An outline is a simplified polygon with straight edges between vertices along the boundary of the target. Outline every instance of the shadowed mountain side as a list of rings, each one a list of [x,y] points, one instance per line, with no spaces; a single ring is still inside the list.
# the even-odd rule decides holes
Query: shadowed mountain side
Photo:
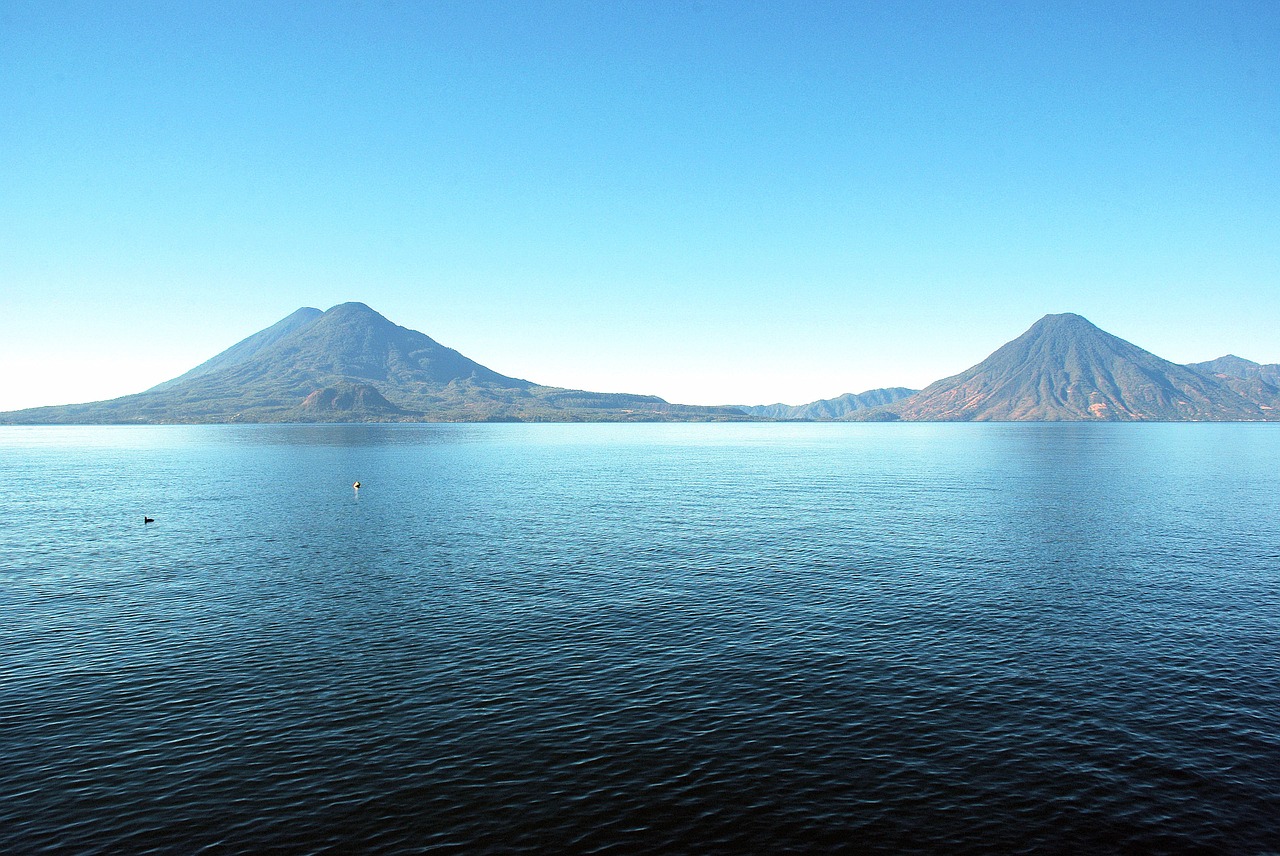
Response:
[[[39,408],[0,414],[0,423],[114,423],[334,421],[457,421],[524,420],[549,421],[705,419],[746,419],[735,409],[673,405],[656,397],[588,392],[547,387],[497,373],[418,332],[397,326],[362,303],[345,303],[319,314],[307,308],[248,338],[182,376],[141,393],[102,402]]]
[[[1128,342],[1103,331],[1080,316],[1071,314],[1047,315],[1018,338],[997,350],[990,357],[959,375],[938,381],[906,400],[852,418],[896,418],[915,421],[1134,421],[1261,420],[1275,417],[1270,407],[1249,399],[1211,377],[1160,358]]]
[[[749,415],[771,419],[790,420],[826,421],[839,419],[853,412],[890,404],[915,394],[918,390],[896,387],[869,390],[859,394],[849,393],[830,399],[824,399],[801,405],[774,404],[736,407]]]

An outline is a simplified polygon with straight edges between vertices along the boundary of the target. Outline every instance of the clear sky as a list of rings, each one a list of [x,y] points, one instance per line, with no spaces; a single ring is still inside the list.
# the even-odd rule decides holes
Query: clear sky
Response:
[[[966,368],[1049,312],[1077,311],[1109,331],[1179,363],[1234,353],[1263,362],[1280,362],[1280,2],[1257,2],[726,2],[169,2],[1,0],[0,30],[0,409],[116,397],[176,375],[298,308],[358,300],[500,372],[558,386],[653,394],[686,403],[797,403],[885,385],[921,386]]]

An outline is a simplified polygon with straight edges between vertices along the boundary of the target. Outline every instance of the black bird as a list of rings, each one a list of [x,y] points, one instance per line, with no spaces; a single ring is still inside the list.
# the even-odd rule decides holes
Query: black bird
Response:
[[[154,519],[146,516],[144,516],[144,524],[148,524],[154,522]]]

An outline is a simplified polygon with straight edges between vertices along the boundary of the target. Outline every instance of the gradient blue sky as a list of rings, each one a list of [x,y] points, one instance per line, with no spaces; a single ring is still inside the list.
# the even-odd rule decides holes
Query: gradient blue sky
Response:
[[[1165,358],[1193,362],[1230,352],[1268,363],[1280,358],[1280,2],[755,3],[751,2],[290,2],[147,3],[2,0],[0,21],[0,409],[103,398],[140,390],[182,372],[297,308],[359,300],[499,371],[558,386],[655,394],[687,403],[805,401],[884,385],[919,386],[966,368],[1049,312],[1074,311]]]

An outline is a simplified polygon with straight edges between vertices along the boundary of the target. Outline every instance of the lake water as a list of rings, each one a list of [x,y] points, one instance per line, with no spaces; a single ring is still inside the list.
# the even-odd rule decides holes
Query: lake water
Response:
[[[163,852],[537,851],[544,852],[1280,852],[1280,425],[979,425],[691,424],[2,428],[0,441],[0,851]]]

